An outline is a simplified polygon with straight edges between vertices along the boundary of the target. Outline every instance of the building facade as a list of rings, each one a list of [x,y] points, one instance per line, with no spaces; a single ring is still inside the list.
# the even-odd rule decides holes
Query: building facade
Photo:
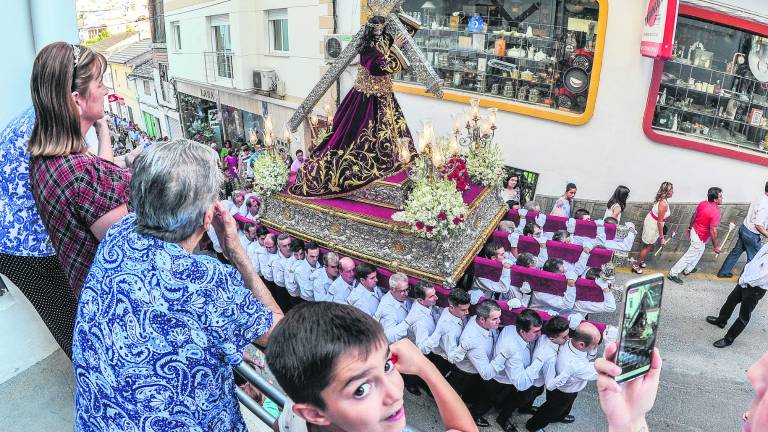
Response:
[[[180,116],[185,135],[206,142],[221,143],[225,140],[251,142],[263,132],[264,118],[269,115],[281,137],[284,125],[327,67],[323,53],[323,36],[334,31],[333,4],[326,0],[256,1],[234,0],[227,1],[167,0],[163,2],[167,39],[166,44],[170,74],[178,94]],[[293,136],[293,150],[305,147],[309,140],[309,131],[302,127]],[[336,103],[335,88],[327,93],[327,102]]]
[[[122,49],[115,52],[107,57],[110,77],[113,93],[120,100],[110,104],[110,110],[121,117],[138,125],[140,129],[147,130],[139,103],[136,79],[131,78],[131,74],[137,67],[151,59],[151,42],[148,38],[129,45]]]

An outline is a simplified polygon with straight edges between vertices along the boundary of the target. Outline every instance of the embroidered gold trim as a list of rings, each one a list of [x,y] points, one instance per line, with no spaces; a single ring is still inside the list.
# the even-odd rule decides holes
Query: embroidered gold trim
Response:
[[[369,96],[374,95],[380,97],[393,93],[393,84],[389,75],[379,76],[372,76],[365,67],[358,65],[358,72],[356,81],[354,85],[355,89]]]

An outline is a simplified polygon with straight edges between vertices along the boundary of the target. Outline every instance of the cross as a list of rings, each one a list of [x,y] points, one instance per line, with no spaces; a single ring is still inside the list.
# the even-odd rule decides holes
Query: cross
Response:
[[[424,84],[426,90],[438,97],[442,97],[442,81],[422,51],[416,45],[408,32],[396,14],[390,12],[401,4],[402,0],[369,0],[369,6],[383,12],[387,17],[386,31],[393,35],[402,35],[405,41],[401,49],[403,54],[410,63],[410,67],[414,70],[418,81]],[[339,77],[356,56],[358,42],[363,36],[365,32],[365,25],[356,34],[305,99],[295,112],[289,121],[288,126],[291,131],[295,132],[319,101],[328,89]]]

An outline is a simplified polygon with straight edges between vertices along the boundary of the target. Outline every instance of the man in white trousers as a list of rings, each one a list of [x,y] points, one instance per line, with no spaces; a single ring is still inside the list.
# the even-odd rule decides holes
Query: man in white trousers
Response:
[[[697,265],[704,252],[706,242],[711,239],[714,251],[719,254],[721,250],[718,244],[717,233],[717,228],[720,221],[720,213],[718,206],[722,203],[723,197],[722,190],[717,187],[712,187],[708,189],[707,200],[699,203],[690,223],[689,228],[691,244],[685,253],[669,271],[668,279],[679,284],[683,284],[683,280],[678,276],[681,273],[686,276],[697,271],[696,265]]]

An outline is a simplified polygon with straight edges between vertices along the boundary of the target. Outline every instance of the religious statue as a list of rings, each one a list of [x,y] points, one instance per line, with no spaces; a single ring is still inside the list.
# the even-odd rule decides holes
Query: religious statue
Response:
[[[316,146],[298,172],[295,184],[289,189],[292,194],[305,197],[339,197],[347,195],[377,180],[390,176],[403,169],[398,157],[400,139],[405,138],[412,142],[410,133],[400,108],[392,92],[391,75],[410,65],[401,50],[404,40],[401,35],[393,36],[385,32],[386,19],[381,16],[373,16],[368,21],[363,38],[357,42],[360,59],[357,76],[354,86],[342,101],[333,120],[330,132]],[[415,153],[415,148],[411,142],[411,153]]]

